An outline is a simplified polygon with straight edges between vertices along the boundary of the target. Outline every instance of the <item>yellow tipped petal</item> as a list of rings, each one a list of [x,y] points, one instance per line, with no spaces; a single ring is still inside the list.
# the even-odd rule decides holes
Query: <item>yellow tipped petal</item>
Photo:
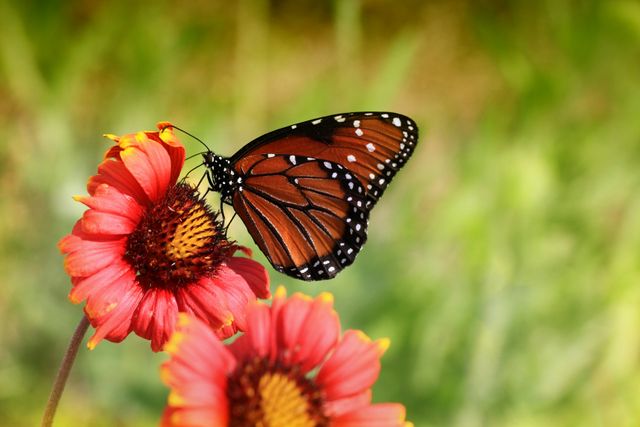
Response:
[[[164,346],[163,350],[170,354],[174,354],[178,352],[180,344],[181,344],[185,337],[184,333],[179,331],[175,331],[171,336]]]
[[[172,390],[169,394],[168,399],[168,404],[172,406],[180,406],[185,403],[185,399],[176,392]]]
[[[93,336],[87,343],[87,348],[90,350],[94,350],[99,341],[100,340],[96,340]]]
[[[274,298],[282,299],[286,298],[287,292],[285,287],[281,285],[279,285],[276,290],[275,295],[274,293]]]
[[[329,292],[321,292],[317,297],[317,299],[324,303],[333,304],[334,300],[334,295]]]
[[[309,296],[300,292],[295,292],[291,297],[291,299],[297,298],[308,302],[312,301],[313,299]]]
[[[163,365],[160,368],[160,377],[162,382],[168,385],[172,383],[173,377],[171,373],[171,371],[167,366]]]
[[[371,342],[371,338],[366,335],[363,331],[359,330],[355,330],[356,335],[357,333],[358,338],[367,343],[369,343]]]
[[[146,140],[147,140],[147,135],[143,132],[138,132],[135,134],[135,138],[137,142],[142,142]]]
[[[375,341],[378,346],[380,353],[383,354],[387,351],[390,345],[390,339],[388,338],[382,338]]]
[[[107,138],[113,141],[117,142],[119,141],[119,137],[117,135],[111,134],[103,134],[103,137]]]
[[[156,126],[158,130],[163,131],[167,129],[170,129],[174,127],[173,124],[167,121],[161,121],[157,123]]]
[[[223,322],[223,326],[229,326],[233,323],[234,319],[234,317],[230,312],[226,317]]]
[[[177,321],[176,326],[181,328],[186,326],[190,324],[191,322],[191,318],[187,313],[183,312],[179,312]]]

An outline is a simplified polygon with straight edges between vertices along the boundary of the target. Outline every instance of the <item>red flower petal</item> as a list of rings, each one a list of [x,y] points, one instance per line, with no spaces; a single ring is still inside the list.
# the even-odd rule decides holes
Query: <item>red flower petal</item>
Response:
[[[96,186],[93,196],[77,196],[73,198],[91,208],[100,211],[119,215],[127,218],[136,223],[139,221],[143,213],[143,207],[139,205],[133,197],[127,194],[121,192],[114,187],[103,183]]]
[[[218,289],[209,278],[202,278],[199,282],[182,288],[178,289],[176,293],[176,299],[179,311],[189,313],[209,324],[214,330],[231,323],[234,319],[233,315],[227,307],[226,298],[225,294]]]
[[[216,330],[215,331],[216,336],[221,340],[225,340],[232,337],[237,334],[240,330],[235,322],[229,325],[225,325],[222,327]]]
[[[175,182],[177,181],[185,160],[185,148],[179,141],[175,135],[171,124],[167,122],[161,122],[157,124],[157,128],[160,130],[159,135],[160,140],[164,143],[164,147],[167,151],[171,159],[172,168],[170,181]]]
[[[330,350],[334,348],[339,339],[341,330],[338,314],[333,309],[333,298],[331,294],[325,292],[320,294],[315,298],[311,309],[308,314],[303,327],[305,334],[299,335],[300,351],[297,356],[297,360],[302,364],[303,371],[308,371],[316,367],[319,363],[325,359]]]
[[[284,351],[280,358],[287,363],[300,364],[303,372],[311,370],[321,362],[335,345],[340,333],[340,327],[337,315],[333,309],[333,300],[330,294],[323,293],[314,300],[300,294],[295,294],[283,305],[278,321],[278,332],[280,341]]]
[[[105,288],[103,294],[97,300],[90,296],[85,307],[85,312],[96,330],[95,334],[91,337],[87,345],[91,350],[103,339],[115,342],[121,342],[130,332],[130,325],[133,314],[143,295],[142,290],[137,286],[131,285],[129,281],[123,279],[121,283],[114,284],[109,288]],[[112,304],[104,304],[108,301],[112,301]]]
[[[97,241],[85,240],[76,235],[70,234],[60,241],[59,246],[61,252],[67,255],[64,261],[64,266],[65,270],[70,276],[83,277],[89,276],[96,273],[100,270],[121,260],[125,250],[126,238],[118,238],[117,240],[103,241]]]
[[[243,277],[255,295],[261,299],[266,299],[271,297],[269,286],[269,278],[266,268],[259,263],[251,259],[240,257],[232,257],[227,260],[227,266],[239,275]]]
[[[164,427],[178,426],[183,427],[228,427],[228,415],[220,410],[208,406],[206,407],[170,407],[166,408],[161,420],[161,426]]]
[[[148,289],[139,304],[133,316],[132,325],[132,330],[141,337],[151,340],[151,347],[153,351],[160,351],[174,330],[178,312],[178,306],[173,292],[162,288]]]
[[[226,302],[226,308],[232,313],[235,325],[241,330],[246,330],[246,307],[249,302],[254,300],[255,297],[244,277],[236,273],[223,263],[219,267],[214,277],[210,280],[214,286],[214,290],[224,295]]]
[[[122,193],[132,196],[136,201],[142,205],[148,205],[149,200],[145,192],[138,182],[125,166],[123,162],[110,159],[102,162],[98,167],[98,174],[91,177],[87,185],[87,189],[90,195],[94,195],[100,185],[103,184],[114,187]]]
[[[229,344],[228,348],[234,356],[237,361],[243,361],[253,357],[253,353],[254,349],[250,339],[248,338],[247,333],[239,337],[230,344]]]
[[[324,388],[326,396],[329,401],[347,397],[354,394],[360,393],[373,385],[379,374],[380,368],[380,363],[379,359],[388,346],[387,340],[373,342],[360,331],[348,330],[345,334],[333,353],[321,368],[315,381]]]
[[[298,293],[294,293],[282,306],[275,327],[278,347],[279,357],[288,363],[291,358],[291,352],[295,351],[295,347],[305,319],[309,310],[311,299],[305,295]]]
[[[205,426],[216,425],[227,425],[228,415],[228,406],[225,392],[228,373],[235,369],[235,360],[232,355],[205,324],[194,318],[181,314],[176,331],[164,349],[174,357],[162,365],[162,380],[173,389],[169,398],[170,411],[163,416],[163,425],[201,425]]]
[[[120,284],[123,288],[127,288],[135,283],[135,273],[128,264],[123,261],[118,261],[108,265],[103,269],[89,276],[76,278],[73,282],[73,287],[69,295],[69,299],[75,304],[79,303],[91,296],[96,295],[99,300],[100,295],[106,288]],[[113,303],[110,300],[107,304]]]
[[[83,231],[90,234],[98,234],[123,235],[131,233],[135,228],[137,223],[126,217],[120,215],[98,211],[93,209],[88,209],[83,215],[81,225]]]
[[[337,427],[401,427],[407,425],[405,422],[405,409],[403,405],[395,403],[381,403],[368,406],[332,419],[332,426]]]
[[[248,329],[245,335],[250,343],[252,354],[262,357],[266,357],[269,353],[270,349],[271,337],[270,331],[272,327],[269,307],[261,303],[257,303],[250,304],[247,309],[247,325]]]
[[[336,417],[370,405],[372,393],[369,388],[361,393],[340,399],[325,402],[324,407],[325,414],[332,417]]]
[[[127,135],[122,137],[120,141],[120,145],[123,149],[119,154],[122,161],[128,170],[144,190],[149,199],[153,202],[157,201],[165,192],[169,183],[172,167],[170,158],[166,150],[160,145],[148,139],[143,132],[133,135]]]

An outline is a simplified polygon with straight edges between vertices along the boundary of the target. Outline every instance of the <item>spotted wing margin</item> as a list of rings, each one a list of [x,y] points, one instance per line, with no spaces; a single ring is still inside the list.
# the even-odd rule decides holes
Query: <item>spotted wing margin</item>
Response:
[[[359,181],[339,164],[305,157],[280,156],[252,156],[245,158],[243,164],[246,169],[241,187],[234,193],[232,202],[235,210],[247,227],[254,240],[276,270],[302,280],[323,280],[332,278],[340,271],[352,263],[365,242],[367,235],[368,211],[365,207],[366,200],[364,190]]]
[[[231,158],[232,163],[239,161],[246,156],[271,154],[282,155],[309,156],[339,164],[357,176],[364,188],[367,207],[372,208],[382,195],[393,178],[411,156],[418,141],[418,128],[413,120],[401,114],[389,112],[355,112],[331,115],[303,122],[273,131],[258,138],[248,144]]]

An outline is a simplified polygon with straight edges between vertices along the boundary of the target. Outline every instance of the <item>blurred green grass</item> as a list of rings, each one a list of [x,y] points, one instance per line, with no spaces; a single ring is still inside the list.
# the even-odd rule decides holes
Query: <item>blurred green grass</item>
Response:
[[[252,138],[277,127],[321,115],[360,109],[399,111],[415,118],[421,129],[421,145],[372,214],[369,241],[356,263],[330,283],[300,284],[272,272],[272,283],[314,294],[324,290],[334,292],[344,328],[360,328],[371,336],[392,338],[373,399],[403,402],[416,426],[636,426],[640,421],[640,256],[640,171],[640,5],[634,1],[518,1],[388,2],[380,0],[310,1],[171,2],[9,1],[0,2],[0,275],[0,425],[26,426],[38,423],[58,362],[82,310],[65,300],[69,287],[55,244],[83,211],[69,196],[85,192],[84,185],[109,143],[98,135],[151,129],[158,120],[169,120],[203,138],[216,152],[229,155]],[[149,353],[148,344],[133,336],[120,345],[102,343],[93,352],[81,351],[64,397],[56,426],[156,425],[167,394],[155,369],[166,357]],[[238,221],[230,234],[244,245],[252,242]],[[185,138],[190,154],[201,148]]]

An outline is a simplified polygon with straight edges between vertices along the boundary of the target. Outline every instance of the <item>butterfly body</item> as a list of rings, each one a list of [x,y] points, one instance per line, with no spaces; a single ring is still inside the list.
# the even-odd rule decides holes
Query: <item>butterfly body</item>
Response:
[[[353,262],[366,240],[369,214],[391,180],[412,154],[418,135],[417,127],[411,119],[398,113],[347,113],[323,117],[292,125],[266,134],[249,143],[229,159],[210,152],[203,154],[210,189],[220,193],[223,202],[232,205],[247,227],[254,240],[276,269],[288,275],[304,280],[322,280],[331,278]]]

